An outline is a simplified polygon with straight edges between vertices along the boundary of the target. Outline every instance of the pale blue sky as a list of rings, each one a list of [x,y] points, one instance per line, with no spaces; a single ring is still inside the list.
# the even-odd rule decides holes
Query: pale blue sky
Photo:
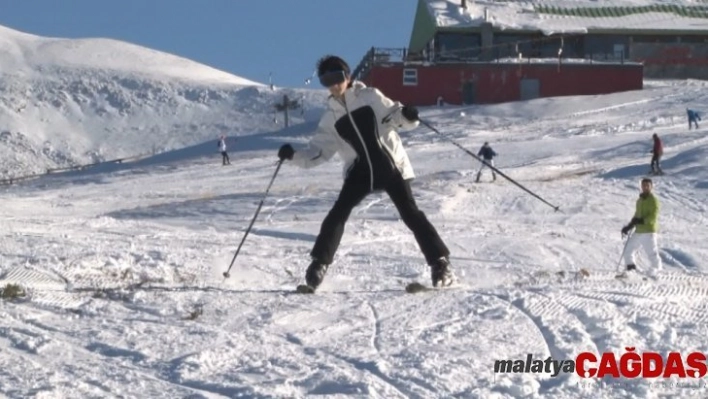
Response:
[[[304,87],[304,80],[313,72],[315,62],[322,54],[335,53],[345,58],[354,69],[370,46],[387,47],[407,47],[410,36],[417,0],[360,0],[352,1],[330,0],[43,0],[0,0],[0,25],[41,36],[74,38],[103,37],[121,40],[179,55],[252,80],[268,83],[269,72],[273,73],[274,83],[279,86]]]

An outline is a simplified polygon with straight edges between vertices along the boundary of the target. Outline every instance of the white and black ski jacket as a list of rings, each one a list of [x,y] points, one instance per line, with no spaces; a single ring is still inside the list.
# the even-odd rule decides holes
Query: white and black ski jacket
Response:
[[[382,189],[395,170],[399,171],[405,180],[414,178],[414,172],[396,129],[412,129],[418,125],[418,121],[409,121],[401,114],[402,104],[385,97],[378,89],[366,87],[363,83],[356,81],[345,91],[343,101],[330,96],[328,100],[328,108],[320,120],[316,134],[305,149],[296,151],[292,161],[299,166],[307,168],[316,166],[330,159],[338,152],[344,161],[344,179],[368,185],[371,191]]]

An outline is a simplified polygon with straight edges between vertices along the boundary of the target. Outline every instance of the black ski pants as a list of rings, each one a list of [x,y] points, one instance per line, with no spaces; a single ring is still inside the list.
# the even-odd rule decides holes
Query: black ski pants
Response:
[[[650,165],[653,172],[660,172],[661,170],[660,163],[661,155],[654,154],[652,157]]]
[[[412,232],[429,265],[441,257],[449,255],[449,251],[433,226],[422,211],[418,209],[411,191],[410,182],[403,179],[400,173],[396,172],[385,186],[385,190],[396,207],[405,224]],[[346,179],[337,200],[321,225],[321,229],[311,253],[312,257],[321,263],[331,264],[344,232],[345,225],[352,211],[370,192],[370,186],[366,183],[362,183]]]

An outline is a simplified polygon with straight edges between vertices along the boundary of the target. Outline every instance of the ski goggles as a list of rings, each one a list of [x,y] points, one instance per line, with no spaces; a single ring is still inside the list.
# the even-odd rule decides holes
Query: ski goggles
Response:
[[[330,87],[341,83],[345,81],[347,77],[346,71],[340,70],[336,71],[327,72],[323,74],[318,76],[321,84],[325,87]]]

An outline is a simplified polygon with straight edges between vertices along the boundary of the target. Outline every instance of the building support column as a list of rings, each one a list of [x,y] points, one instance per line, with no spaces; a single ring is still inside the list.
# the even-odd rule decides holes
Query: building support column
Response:
[[[485,22],[480,25],[481,41],[482,49],[480,57],[482,61],[489,61],[495,58],[495,49],[491,46],[493,46],[493,34],[492,23]]]

